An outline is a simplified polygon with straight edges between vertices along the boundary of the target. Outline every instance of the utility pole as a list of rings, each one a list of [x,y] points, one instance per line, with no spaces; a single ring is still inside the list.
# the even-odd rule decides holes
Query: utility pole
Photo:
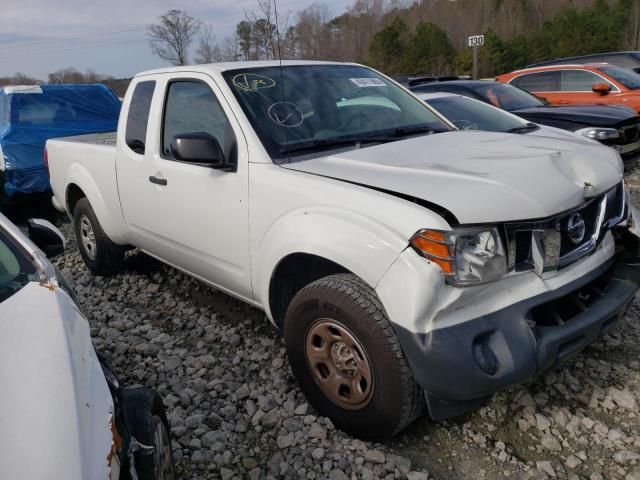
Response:
[[[473,45],[472,50],[473,66],[472,71],[472,75],[473,79],[477,79],[478,77],[478,47]]]

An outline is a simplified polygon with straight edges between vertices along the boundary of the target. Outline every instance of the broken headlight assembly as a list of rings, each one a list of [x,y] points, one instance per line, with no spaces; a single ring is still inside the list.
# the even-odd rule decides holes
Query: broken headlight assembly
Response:
[[[448,284],[455,286],[467,286],[480,284],[498,280],[504,277],[507,272],[507,255],[500,235],[496,227],[474,227],[456,229],[452,231],[445,232],[433,230],[421,230],[412,237],[410,243],[418,253],[441,268]]]

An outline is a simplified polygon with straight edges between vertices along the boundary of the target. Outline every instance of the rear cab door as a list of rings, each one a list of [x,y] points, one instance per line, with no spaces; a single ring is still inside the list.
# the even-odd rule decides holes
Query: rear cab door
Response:
[[[248,226],[248,148],[243,134],[230,106],[213,77],[204,73],[180,71],[136,78],[125,101],[125,108],[129,107],[127,123],[119,130],[117,164],[119,192],[124,216],[137,246],[166,262],[186,271],[222,290],[247,300],[252,298],[250,273]],[[215,170],[211,166],[175,160],[171,151],[171,143],[176,135],[203,132],[215,136],[226,155],[237,163],[235,171]]]

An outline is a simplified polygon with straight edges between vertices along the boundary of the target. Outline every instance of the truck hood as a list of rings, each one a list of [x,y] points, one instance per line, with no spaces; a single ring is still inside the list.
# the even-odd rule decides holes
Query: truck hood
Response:
[[[289,169],[323,176],[422,200],[434,204],[450,212],[460,224],[499,222],[544,218],[570,209],[614,186],[622,177],[623,169],[621,159],[614,150],[591,141],[487,132],[461,131],[425,136],[358,149],[348,150],[326,156],[282,165]]]
[[[0,402],[0,478],[33,480],[48,478],[76,480],[107,480],[110,474],[108,457],[113,443],[112,431],[113,401],[103,373],[91,342],[88,322],[77,309],[68,295],[54,285],[31,282],[0,304]]]
[[[612,127],[633,120],[637,115],[635,111],[625,106],[589,105],[559,106],[548,105],[514,110],[510,112],[532,121],[547,119],[552,119],[592,126],[607,127]]]

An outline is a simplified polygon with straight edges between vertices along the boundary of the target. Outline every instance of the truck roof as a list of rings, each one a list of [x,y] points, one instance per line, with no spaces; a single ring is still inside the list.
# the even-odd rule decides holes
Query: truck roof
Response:
[[[135,77],[164,73],[189,72],[221,72],[229,70],[234,70],[246,68],[272,67],[283,66],[310,65],[359,65],[354,63],[323,61],[289,60],[284,60],[281,62],[277,60],[269,60],[265,61],[246,61],[228,62],[204,64],[168,67],[159,69],[155,69],[141,72],[135,75]]]

